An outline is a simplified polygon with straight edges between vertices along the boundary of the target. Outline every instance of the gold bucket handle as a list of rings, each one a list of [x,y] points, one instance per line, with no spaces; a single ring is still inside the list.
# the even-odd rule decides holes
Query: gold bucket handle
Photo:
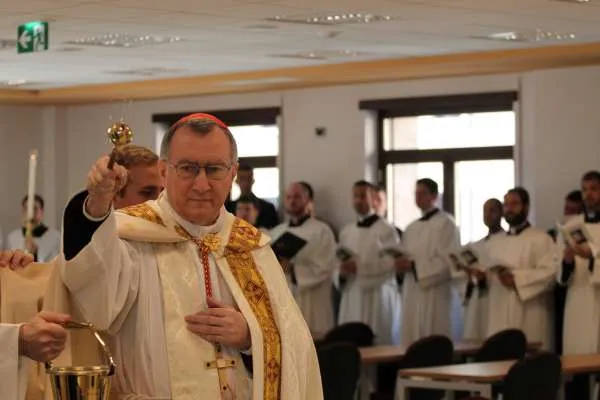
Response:
[[[63,324],[64,328],[69,329],[88,329],[94,336],[102,349],[103,357],[108,367],[108,376],[114,375],[116,367],[116,365],[108,347],[105,342],[101,337],[99,333],[91,323],[70,321]],[[49,361],[45,363],[45,367],[47,371],[51,370],[53,367],[52,363]]]

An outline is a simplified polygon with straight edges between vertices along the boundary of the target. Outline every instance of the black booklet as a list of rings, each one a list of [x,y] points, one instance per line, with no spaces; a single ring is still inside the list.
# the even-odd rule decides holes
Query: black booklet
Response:
[[[307,243],[307,241],[294,234],[290,232],[285,232],[271,244],[271,246],[277,258],[292,259]]]

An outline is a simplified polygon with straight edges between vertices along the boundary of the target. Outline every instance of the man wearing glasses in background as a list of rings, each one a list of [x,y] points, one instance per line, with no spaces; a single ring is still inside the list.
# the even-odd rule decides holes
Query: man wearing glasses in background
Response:
[[[249,224],[225,211],[223,206],[237,171],[237,147],[231,132],[223,122],[208,114],[194,114],[175,122],[162,141],[159,168],[166,189],[157,200],[113,211],[113,199],[127,179],[127,172],[120,164],[108,169],[108,157],[99,158],[88,175],[88,195],[73,198],[65,209],[62,258],[60,265],[62,280],[81,317],[107,333],[117,364],[116,394],[126,397],[194,399],[201,394],[208,398],[239,399],[322,399],[321,383],[316,355],[310,334],[289,290],[276,259],[268,244],[270,239]]]

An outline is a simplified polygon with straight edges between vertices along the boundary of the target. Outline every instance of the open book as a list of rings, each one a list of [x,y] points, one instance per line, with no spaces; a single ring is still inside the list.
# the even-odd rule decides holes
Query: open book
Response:
[[[271,244],[273,251],[278,259],[286,259],[291,260],[307,243],[307,241],[294,234],[290,232],[285,232]]]
[[[568,221],[564,224],[557,222],[556,226],[561,235],[567,244],[571,246],[586,244],[590,245],[593,241],[592,237],[584,221],[578,218],[579,219],[572,219]]]

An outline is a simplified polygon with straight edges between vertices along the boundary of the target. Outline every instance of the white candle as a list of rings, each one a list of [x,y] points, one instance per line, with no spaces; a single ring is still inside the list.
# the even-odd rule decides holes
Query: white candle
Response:
[[[36,178],[37,156],[37,151],[33,150],[30,154],[29,163],[29,169],[28,188],[27,197],[28,195],[27,206],[27,221],[30,222],[33,218],[34,213],[35,195]]]

